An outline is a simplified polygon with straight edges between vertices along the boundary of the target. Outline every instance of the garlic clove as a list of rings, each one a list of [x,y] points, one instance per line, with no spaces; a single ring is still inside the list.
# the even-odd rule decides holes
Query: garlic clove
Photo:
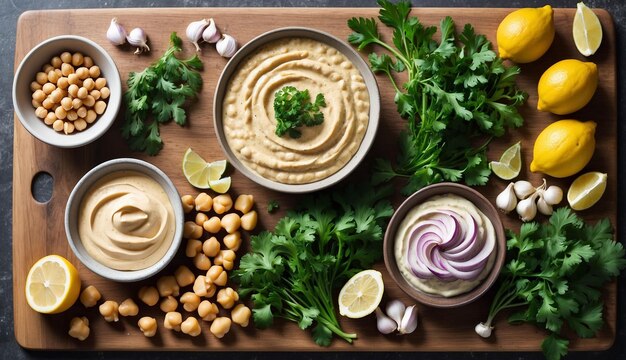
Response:
[[[135,54],[139,54],[145,51],[151,51],[147,43],[147,36],[142,28],[135,28],[131,30],[127,37],[127,41],[133,46],[137,47]]]
[[[215,43],[221,38],[221,34],[219,30],[217,28],[214,20],[211,18],[208,25],[204,30],[202,34],[202,37],[206,42],[211,43]]]
[[[537,202],[537,208],[541,214],[549,216],[553,213],[553,209],[552,205],[548,204],[544,199],[545,193],[544,196],[540,196]]]
[[[409,334],[415,331],[417,327],[418,321],[418,310],[416,304],[408,307],[405,311],[399,326],[398,330],[400,334]]]
[[[547,204],[552,205],[556,205],[560,203],[562,201],[563,197],[563,192],[561,188],[557,186],[553,185],[552,185],[545,190],[543,194],[543,198]]]
[[[406,305],[399,300],[391,300],[387,305],[386,310],[386,314],[397,323],[397,326],[400,326],[403,317],[406,309]]]
[[[522,180],[515,182],[513,187],[514,189],[515,194],[519,200],[525,199],[535,193],[536,189],[530,182]]]
[[[514,189],[514,183],[510,183],[506,188],[506,189],[499,194],[496,199],[496,204],[497,208],[501,210],[506,214],[515,209],[517,204],[517,198]]]
[[[530,221],[535,218],[537,211],[537,205],[534,203],[538,195],[535,193],[529,197],[520,201],[516,206],[516,210],[519,216],[522,221],[526,222]]]
[[[186,35],[189,41],[193,43],[196,47],[196,51],[200,52],[200,47],[198,43],[202,38],[203,32],[210,22],[205,19],[200,20],[192,22],[187,26],[186,31]]]
[[[227,34],[223,34],[221,39],[217,41],[216,45],[216,49],[220,56],[227,58],[232,57],[236,53],[237,49],[237,44],[235,39],[231,36]]]
[[[107,31],[106,35],[108,40],[115,45],[122,45],[126,42],[126,38],[127,34],[123,26],[119,24],[117,18],[113,18]]]
[[[377,323],[377,327],[379,331],[383,334],[389,334],[398,329],[398,324],[392,319],[383,313],[383,311],[379,308],[377,308],[376,311]]]
[[[485,324],[481,322],[475,326],[475,332],[480,336],[484,338],[486,338],[490,337],[492,333],[493,327]]]

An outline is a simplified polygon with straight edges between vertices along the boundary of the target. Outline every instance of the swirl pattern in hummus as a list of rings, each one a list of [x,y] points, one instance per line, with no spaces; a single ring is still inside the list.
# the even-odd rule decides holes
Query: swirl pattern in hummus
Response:
[[[241,62],[229,82],[223,103],[223,123],[226,139],[235,156],[247,167],[267,179],[288,184],[301,184],[319,181],[332,175],[346,165],[358,150],[366,132],[369,120],[369,94],[363,78],[358,69],[340,52],[327,44],[306,38],[288,38],[273,41],[257,50]],[[321,109],[324,115],[324,121],[321,125],[310,127],[301,127],[302,137],[295,139],[288,136],[279,137],[274,133],[276,126],[273,104],[276,91],[286,86],[293,86],[299,90],[308,89],[313,98],[319,93],[324,95],[327,106]]]

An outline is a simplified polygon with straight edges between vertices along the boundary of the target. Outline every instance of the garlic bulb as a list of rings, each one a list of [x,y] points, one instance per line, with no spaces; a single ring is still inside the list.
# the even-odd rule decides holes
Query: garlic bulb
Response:
[[[530,182],[522,180],[515,182],[514,187],[515,195],[520,199],[524,199],[528,197],[533,194],[536,190],[536,189]]]
[[[563,196],[563,192],[561,188],[557,186],[553,185],[552,185],[545,190],[543,194],[543,198],[547,204],[551,205],[555,205],[559,204],[562,200]]]
[[[383,311],[379,308],[376,309],[377,325],[377,329],[383,334],[389,334],[398,329],[398,324],[392,319],[383,313]]]
[[[397,326],[399,326],[401,322],[406,309],[406,307],[402,301],[398,300],[392,300],[387,304],[386,311],[387,315],[397,323]]]
[[[127,37],[127,41],[133,46],[137,47],[135,54],[139,54],[145,51],[151,51],[147,44],[147,36],[142,28],[135,28],[131,30]]]
[[[186,35],[189,41],[193,43],[196,47],[196,51],[200,52],[200,47],[198,43],[202,39],[202,35],[205,28],[209,25],[209,21],[203,19],[201,20],[192,22],[187,26],[186,31]]]
[[[539,198],[537,202],[537,208],[540,213],[548,216],[552,214],[553,212],[553,206],[546,202],[546,201],[543,196],[539,196]]]
[[[232,57],[236,53],[237,49],[237,45],[236,41],[231,35],[223,34],[221,39],[217,41],[216,45],[216,49],[220,56],[227,58]]]
[[[485,324],[481,322],[475,326],[475,332],[480,336],[484,338],[486,338],[490,337],[492,333],[493,327]]]
[[[127,34],[126,31],[122,25],[118,23],[117,18],[113,18],[107,31],[106,35],[108,40],[115,45],[122,45],[126,42],[126,38]]]
[[[217,28],[215,22],[212,17],[211,19],[210,17],[208,26],[203,30],[202,36],[203,40],[209,43],[215,43],[221,38],[221,34]]]
[[[527,198],[520,201],[516,206],[516,210],[519,216],[522,221],[526,222],[530,221],[535,218],[537,211],[537,205],[534,203],[538,195],[539,194],[535,193]]]
[[[405,311],[397,331],[401,334],[409,334],[415,331],[417,327],[418,321],[418,310],[415,304],[405,309]]]
[[[510,183],[503,192],[498,195],[496,199],[496,204],[497,208],[501,210],[506,214],[515,209],[517,204],[517,198],[514,189],[514,183]]]

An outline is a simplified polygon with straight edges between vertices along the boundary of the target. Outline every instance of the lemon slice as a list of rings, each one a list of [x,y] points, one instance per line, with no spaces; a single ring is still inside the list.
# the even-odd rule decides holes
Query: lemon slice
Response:
[[[607,174],[598,172],[588,172],[578,177],[571,185],[567,194],[567,199],[572,209],[577,210],[584,210],[589,208],[595,204],[603,195],[606,189],[607,179]]]
[[[380,303],[384,292],[384,286],[381,272],[374,270],[365,270],[356,274],[351,278],[347,282],[340,291],[338,300],[339,306],[339,313],[344,316],[351,318],[361,318],[373,313]]]
[[[209,183],[212,190],[218,193],[225,193],[230,189],[231,183],[231,177],[227,177],[213,181],[210,181]]]
[[[208,163],[199,155],[190,148],[188,148],[184,155],[182,165],[183,172],[188,182],[193,186],[200,189],[206,189],[210,188],[209,182],[210,172],[210,164]]]
[[[600,46],[602,39],[602,29],[600,21],[594,12],[586,6],[583,2],[578,2],[573,24],[573,36],[575,44],[578,50],[582,55],[587,56],[593,55]]]
[[[31,268],[27,276],[25,290],[27,302],[32,309],[40,313],[49,314],[60,313],[70,308],[76,301],[79,295],[80,289],[80,280],[77,269],[66,259],[58,255],[50,255],[42,258],[35,263]]]
[[[225,160],[219,160],[213,162],[209,164],[209,182],[219,180],[224,173],[227,165],[227,161]]]
[[[521,146],[519,141],[504,151],[499,161],[494,161],[490,162],[491,169],[495,175],[504,180],[510,180],[518,176],[520,172],[521,168]]]

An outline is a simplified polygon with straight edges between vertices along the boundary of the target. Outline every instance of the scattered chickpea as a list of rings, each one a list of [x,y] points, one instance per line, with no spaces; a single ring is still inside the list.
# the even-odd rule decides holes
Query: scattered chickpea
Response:
[[[194,283],[195,279],[195,275],[193,273],[187,266],[181,265],[175,271],[175,275],[174,275],[179,286],[180,287],[184,287]]]
[[[48,82],[48,78],[46,73],[42,72],[38,72],[35,78],[37,82],[38,83],[43,86],[45,84]]]
[[[99,77],[101,73],[100,68],[96,65],[95,65],[89,68],[89,75],[93,78],[97,78]]]
[[[185,253],[187,257],[195,257],[198,253],[202,251],[202,246],[203,246],[201,241],[196,239],[189,239],[187,242]]]
[[[178,307],[178,302],[175,297],[174,297],[170,295],[161,300],[160,304],[160,308],[163,312],[167,313],[176,311]]]
[[[200,297],[193,292],[186,292],[180,297],[180,301],[183,305],[184,310],[191,312],[195,311],[198,307],[200,303]]]
[[[84,341],[90,335],[89,321],[86,317],[75,317],[71,319],[70,326],[68,333],[71,337],[75,338],[81,341]]]
[[[243,327],[247,327],[249,323],[249,320],[251,316],[251,311],[248,307],[243,304],[237,304],[231,312],[231,318],[233,322],[242,326]]]
[[[210,327],[210,331],[214,336],[218,338],[222,338],[229,332],[231,325],[231,319],[227,317],[217,317],[212,323]]]
[[[234,260],[235,262],[236,255],[234,251],[229,249],[230,250],[221,250],[219,254],[214,258],[214,264],[217,265],[221,265],[227,270],[232,270],[234,266]]]
[[[49,111],[42,106],[40,107],[39,107],[35,110],[35,114],[38,118],[43,119],[47,116],[48,112]]]
[[[60,119],[57,119],[52,125],[53,129],[58,132],[63,131],[64,125],[64,121]]]
[[[155,318],[151,317],[141,317],[138,322],[138,326],[143,334],[147,337],[151,337],[155,336],[157,329],[157,323]]]
[[[60,56],[61,61],[64,63],[71,63],[72,59],[72,57],[71,53],[67,52],[63,52]]]
[[[179,312],[169,312],[165,314],[164,323],[164,328],[172,330],[179,331],[181,330],[182,316]]]
[[[93,59],[91,57],[87,56],[85,56],[83,60],[83,65],[84,67],[89,68],[93,66],[94,64]]]
[[[110,322],[115,322],[119,321],[119,312],[118,314],[119,307],[118,303],[114,301],[108,300],[99,306],[99,313],[103,316],[105,321]]]
[[[199,194],[198,194],[195,199],[195,207],[196,211],[201,211],[206,212],[210,211],[212,206],[213,206],[213,200],[209,194],[203,192]]]
[[[183,208],[184,213],[187,214],[193,210],[195,205],[193,196],[189,195],[185,195],[181,197],[181,200]]]
[[[201,327],[198,321],[195,317],[188,317],[181,325],[181,331],[186,334],[195,337],[200,335],[201,333]]]
[[[217,298],[216,301],[225,309],[229,309],[234,306],[235,302],[239,300],[239,294],[231,288],[227,287],[219,290],[217,294]]]
[[[157,289],[153,286],[144,286],[139,290],[138,295],[139,299],[147,305],[152,306],[156,305],[159,300],[159,293]]]
[[[208,284],[204,275],[199,275],[196,279],[194,283],[193,290],[196,295],[200,297],[211,297],[217,292],[217,287],[213,284]]]
[[[130,316],[135,316],[139,313],[139,309],[136,303],[130,298],[129,298],[125,300],[119,305],[119,306],[118,310],[120,315],[125,317]]]
[[[213,321],[217,316],[219,312],[219,310],[216,304],[211,302],[207,300],[204,300],[199,304],[198,309],[198,313],[201,319],[205,321]]]
[[[203,232],[203,228],[192,221],[186,221],[184,224],[183,233],[183,237],[185,238],[198,239],[202,236]]]
[[[228,194],[217,195],[213,200],[213,210],[218,214],[222,214],[230,210],[231,209],[233,204],[231,196]]]
[[[217,256],[220,250],[220,244],[218,240],[214,237],[212,237],[206,240],[205,240],[202,246],[202,250],[206,256],[210,257],[214,257]]]
[[[234,232],[234,233],[224,236],[223,241],[227,248],[231,250],[236,251],[240,248],[242,241],[241,237],[241,233],[238,231]]]
[[[76,127],[72,124],[74,123],[66,122],[63,125],[63,130],[65,134],[70,134],[74,132],[75,128]]]
[[[235,201],[234,208],[239,211],[243,214],[245,214],[249,212],[252,208],[254,204],[254,199],[253,195],[249,195],[244,194],[240,195],[239,195]]]
[[[248,231],[252,231],[256,227],[258,220],[258,215],[256,211],[257,210],[253,210],[249,212],[248,212],[241,217],[241,226],[244,230]]]
[[[211,261],[210,260],[203,252],[198,252],[193,259],[194,266],[198,269],[201,270],[207,270],[209,269],[211,265]]]
[[[156,286],[161,297],[164,297],[170,295],[175,296],[179,296],[179,287],[174,276],[167,275],[165,276],[161,276],[157,281]]]
[[[202,225],[204,229],[205,230],[210,233],[216,234],[217,233],[221,230],[221,221],[217,216],[213,216],[204,222]]]
[[[241,224],[241,219],[239,215],[235,213],[230,213],[225,215],[224,215],[221,220],[221,226],[230,234],[236,232],[239,228]]]
[[[195,222],[198,226],[203,226],[204,222],[207,221],[208,221],[208,217],[205,213],[201,212],[196,213]]]
[[[218,286],[225,286],[228,280],[228,276],[226,271],[224,271],[223,267],[219,265],[213,265],[207,272],[206,276],[206,280],[207,284],[214,284]]]
[[[87,308],[94,307],[101,298],[101,294],[95,286],[91,285],[90,285],[83,290],[80,295],[80,302]]]

